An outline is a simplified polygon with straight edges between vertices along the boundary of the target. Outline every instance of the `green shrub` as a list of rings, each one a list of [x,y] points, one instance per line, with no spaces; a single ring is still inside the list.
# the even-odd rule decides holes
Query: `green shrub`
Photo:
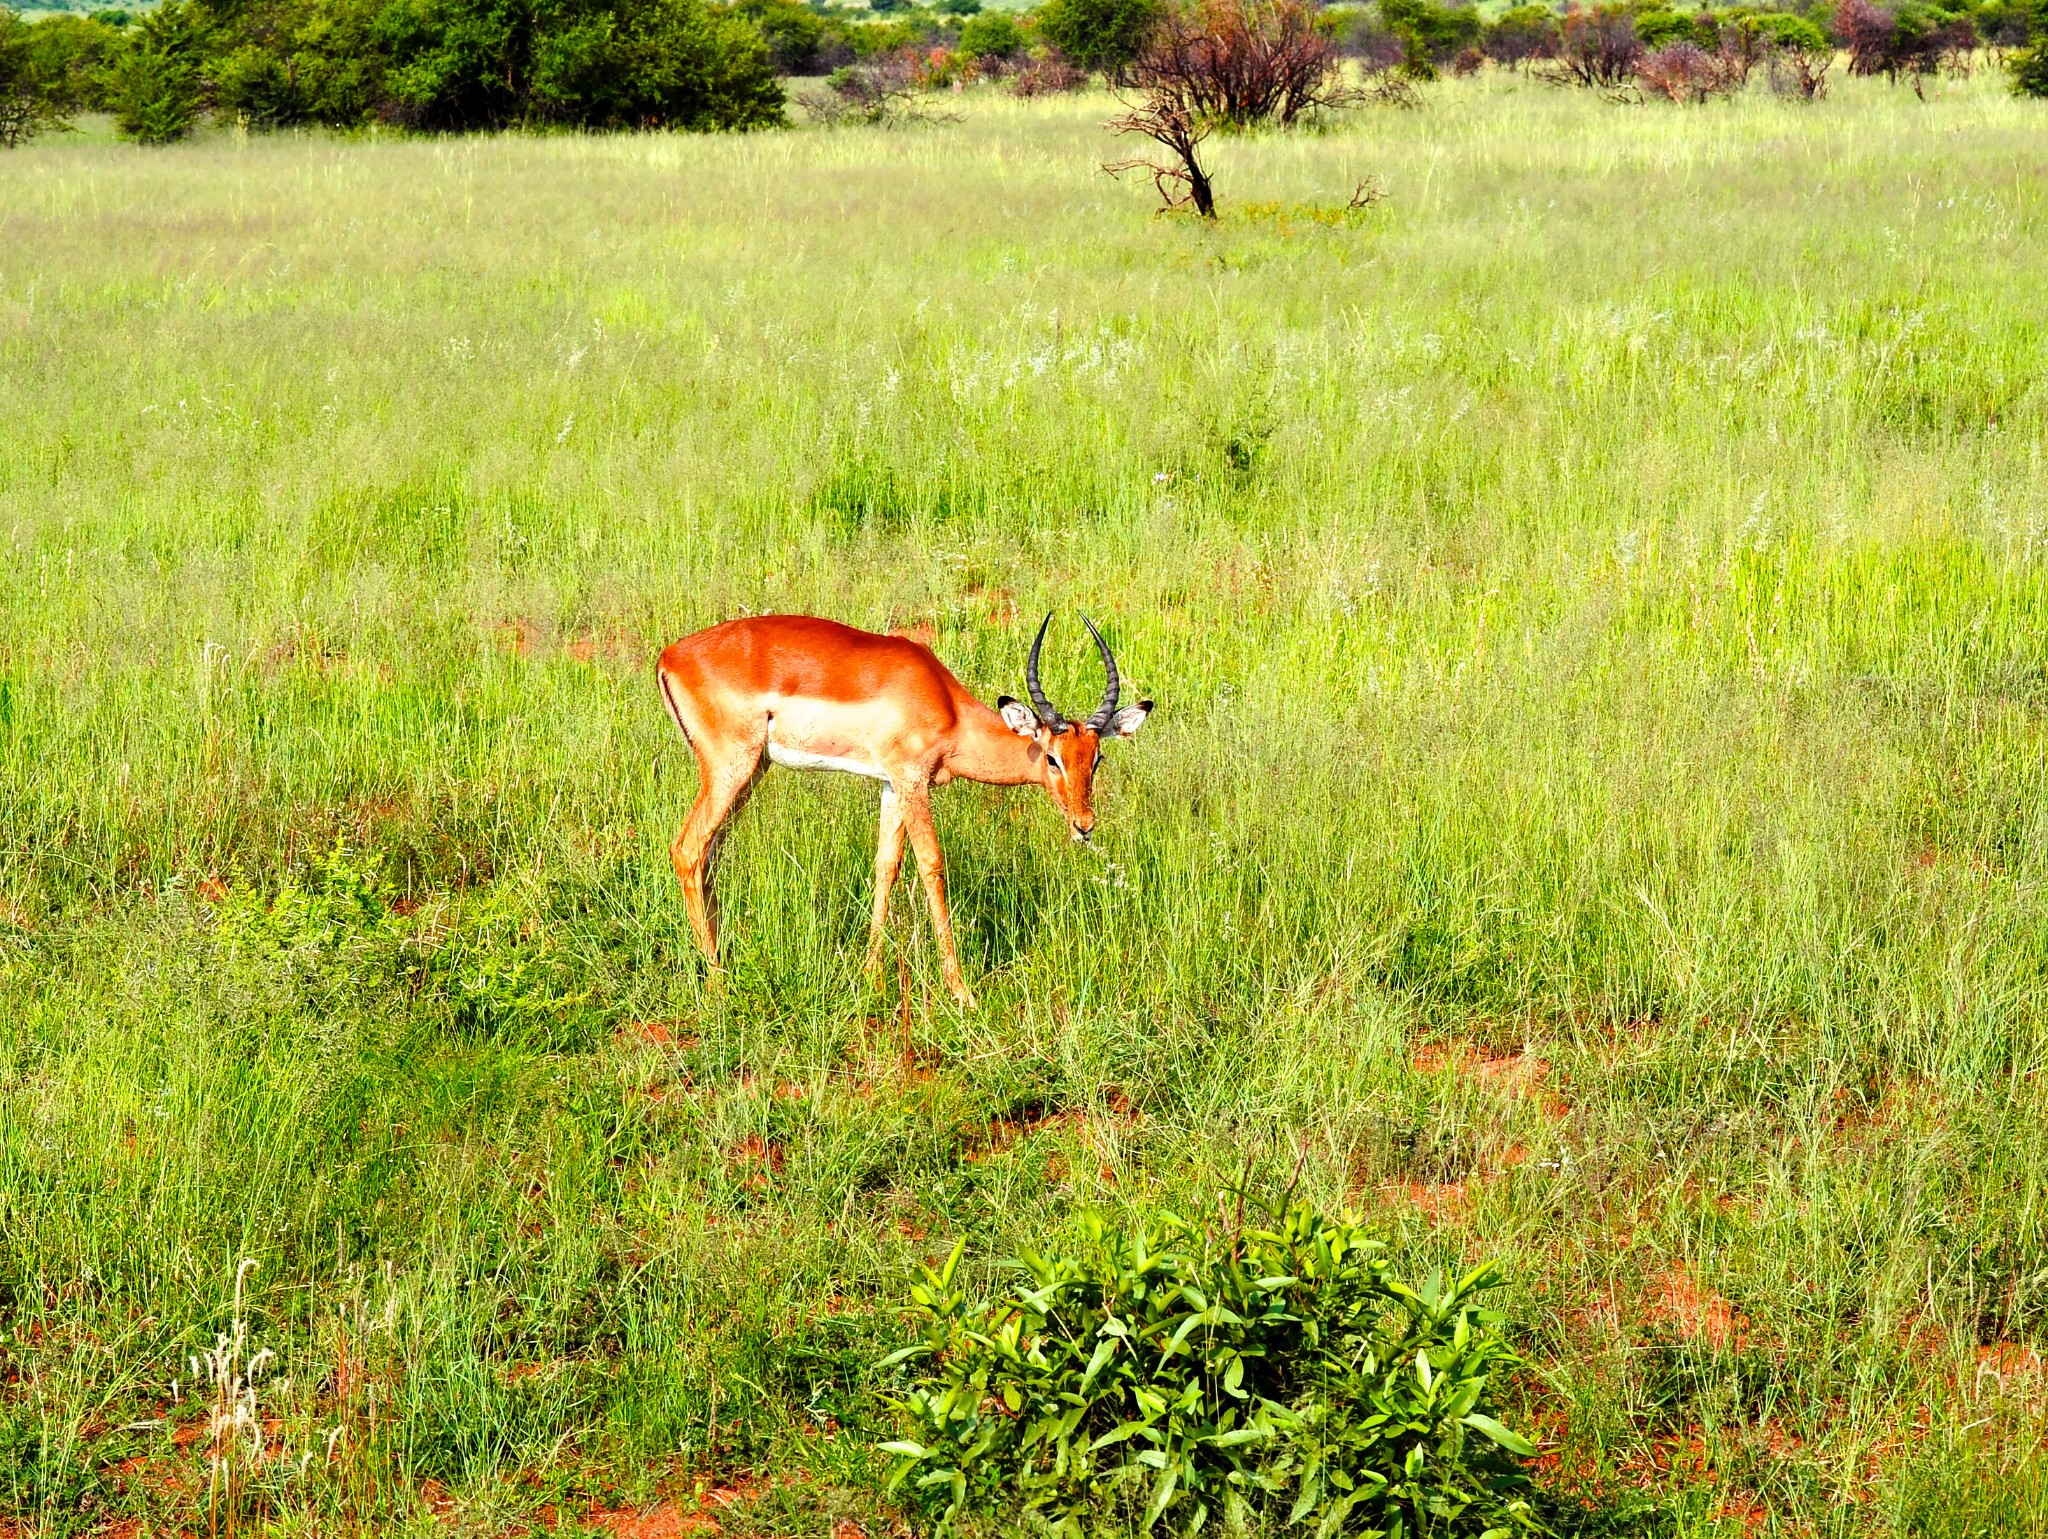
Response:
[[[991,11],[978,14],[967,20],[960,30],[959,53],[970,59],[1007,59],[1023,53],[1028,41],[1024,28],[1007,12]]]
[[[922,1339],[884,1364],[919,1363],[922,1373],[896,1402],[908,1424],[906,1439],[882,1445],[897,1458],[890,1485],[928,1504],[944,1529],[968,1513],[1019,1512],[1078,1539],[1091,1516],[1118,1509],[1189,1533],[1215,1516],[1231,1527],[1261,1516],[1314,1525],[1311,1532],[1506,1536],[1536,1529],[1517,1457],[1536,1451],[1489,1412],[1495,1375],[1518,1362],[1497,1331],[1502,1317],[1474,1300],[1499,1280],[1491,1265],[1415,1289],[1394,1278],[1381,1247],[1355,1224],[1297,1204],[1274,1216],[1272,1228],[1212,1233],[1170,1215],[1114,1235],[1091,1214],[1080,1255],[1020,1258],[1027,1281],[992,1302],[971,1307],[955,1284],[961,1249],[911,1293],[925,1320]]]
[[[2048,0],[2043,0],[2035,9],[2031,40],[2028,46],[2013,53],[2007,61],[2015,93],[2023,96],[2048,99]]]
[[[205,14],[192,4],[171,0],[133,27],[134,39],[116,54],[107,72],[107,98],[119,134],[140,144],[159,145],[177,141],[189,135],[202,109],[202,66],[208,31]]]
[[[1046,0],[1034,16],[1040,36],[1081,68],[1121,77],[1144,49],[1161,17],[1161,0]]]
[[[32,40],[32,29],[7,10],[0,10],[0,147],[14,147],[44,131],[65,125],[62,105],[39,69]]]
[[[1417,79],[1434,79],[1438,68],[1480,41],[1483,25],[1475,9],[1442,4],[1432,0],[1380,0],[1378,8],[1382,25],[1402,43],[1405,55],[1402,66],[1405,73]]]
[[[141,144],[152,145],[170,144],[187,136],[196,122],[200,107],[197,76],[191,65],[178,57],[141,46],[120,55],[109,74],[108,92],[118,134]]]

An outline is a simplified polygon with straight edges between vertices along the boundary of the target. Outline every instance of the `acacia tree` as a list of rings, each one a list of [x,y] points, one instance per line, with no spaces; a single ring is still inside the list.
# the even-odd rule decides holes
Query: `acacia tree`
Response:
[[[9,10],[0,10],[0,146],[12,148],[49,129],[66,126],[66,119],[52,91],[41,77],[33,55],[30,28]]]

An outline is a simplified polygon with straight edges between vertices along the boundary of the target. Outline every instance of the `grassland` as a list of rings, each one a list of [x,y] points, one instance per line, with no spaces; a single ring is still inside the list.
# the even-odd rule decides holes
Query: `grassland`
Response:
[[[1220,225],[1154,219],[1148,192],[1102,177],[1104,101],[964,100],[962,121],[928,131],[442,142],[219,137],[155,154],[80,138],[0,159],[0,1532],[207,1530],[192,1357],[228,1328],[239,1262],[271,1453],[243,1509],[276,1533],[508,1532],[668,1504],[743,1533],[885,1532],[874,1389],[913,1267],[965,1237],[979,1275],[1088,1207],[1209,1207],[1224,1182],[1285,1183],[1371,1215],[1411,1268],[1497,1255],[1531,1369],[1514,1393],[1564,1520],[1592,1533],[2034,1534],[2046,1523],[2048,853],[2042,746],[2048,703],[2048,120],[1983,79],[1912,93],[1846,81],[1828,103],[1633,111],[1492,76],[1322,134],[1219,144]],[[1101,619],[1155,720],[1103,773],[1098,855],[1074,851],[1042,798],[952,787],[939,808],[977,1012],[947,1003],[917,906],[900,904],[886,988],[859,976],[875,799],[841,777],[771,775],[735,833],[721,876],[732,984],[704,989],[664,854],[694,777],[650,683],[660,644],[739,610],[816,610],[875,627],[922,622],[971,686],[1012,692],[1038,614]],[[1047,670],[1056,699],[1089,703],[1100,679],[1070,617]],[[1335,213],[1369,176],[1388,198]]]

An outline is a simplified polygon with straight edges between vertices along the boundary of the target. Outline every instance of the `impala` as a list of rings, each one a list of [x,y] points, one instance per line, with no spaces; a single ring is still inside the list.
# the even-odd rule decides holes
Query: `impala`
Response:
[[[974,1002],[962,976],[944,889],[943,863],[930,808],[930,789],[956,778],[999,786],[1040,785],[1060,807],[1076,840],[1087,841],[1095,824],[1091,789],[1102,742],[1134,736],[1153,708],[1150,699],[1119,709],[1120,677],[1111,649],[1084,615],[1106,671],[1106,690],[1098,709],[1083,722],[1061,718],[1040,687],[1039,658],[1051,619],[1048,613],[1029,651],[1025,672],[1029,706],[1004,695],[993,710],[968,691],[927,646],[905,636],[873,634],[815,616],[758,616],[724,622],[677,641],[662,653],[656,674],[665,704],[700,763],[697,797],[670,851],[696,941],[714,971],[719,964],[711,879],[724,830],[770,763],[797,769],[847,772],[883,782],[867,966],[879,967],[888,905],[908,837],[927,896],[947,986],[964,1005]]]

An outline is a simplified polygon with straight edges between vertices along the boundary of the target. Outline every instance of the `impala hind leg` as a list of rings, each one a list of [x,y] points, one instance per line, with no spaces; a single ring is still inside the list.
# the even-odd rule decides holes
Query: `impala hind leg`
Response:
[[[943,977],[947,987],[962,1006],[972,1008],[976,1002],[962,975],[945,892],[943,861],[926,792],[902,794],[899,804],[901,817],[915,856],[928,901],[934,933],[941,955]]]
[[[892,891],[900,872],[905,842],[905,830],[898,797],[893,787],[885,783],[882,790],[875,868],[875,888],[872,901],[870,940],[865,967],[869,973],[878,975],[881,966],[886,919]]]
[[[700,757],[700,780],[697,796],[682,828],[669,851],[682,890],[695,941],[712,969],[718,968],[715,897],[712,881],[718,851],[730,818],[739,811],[761,774],[760,748],[756,747],[751,758],[735,757],[715,764]]]

